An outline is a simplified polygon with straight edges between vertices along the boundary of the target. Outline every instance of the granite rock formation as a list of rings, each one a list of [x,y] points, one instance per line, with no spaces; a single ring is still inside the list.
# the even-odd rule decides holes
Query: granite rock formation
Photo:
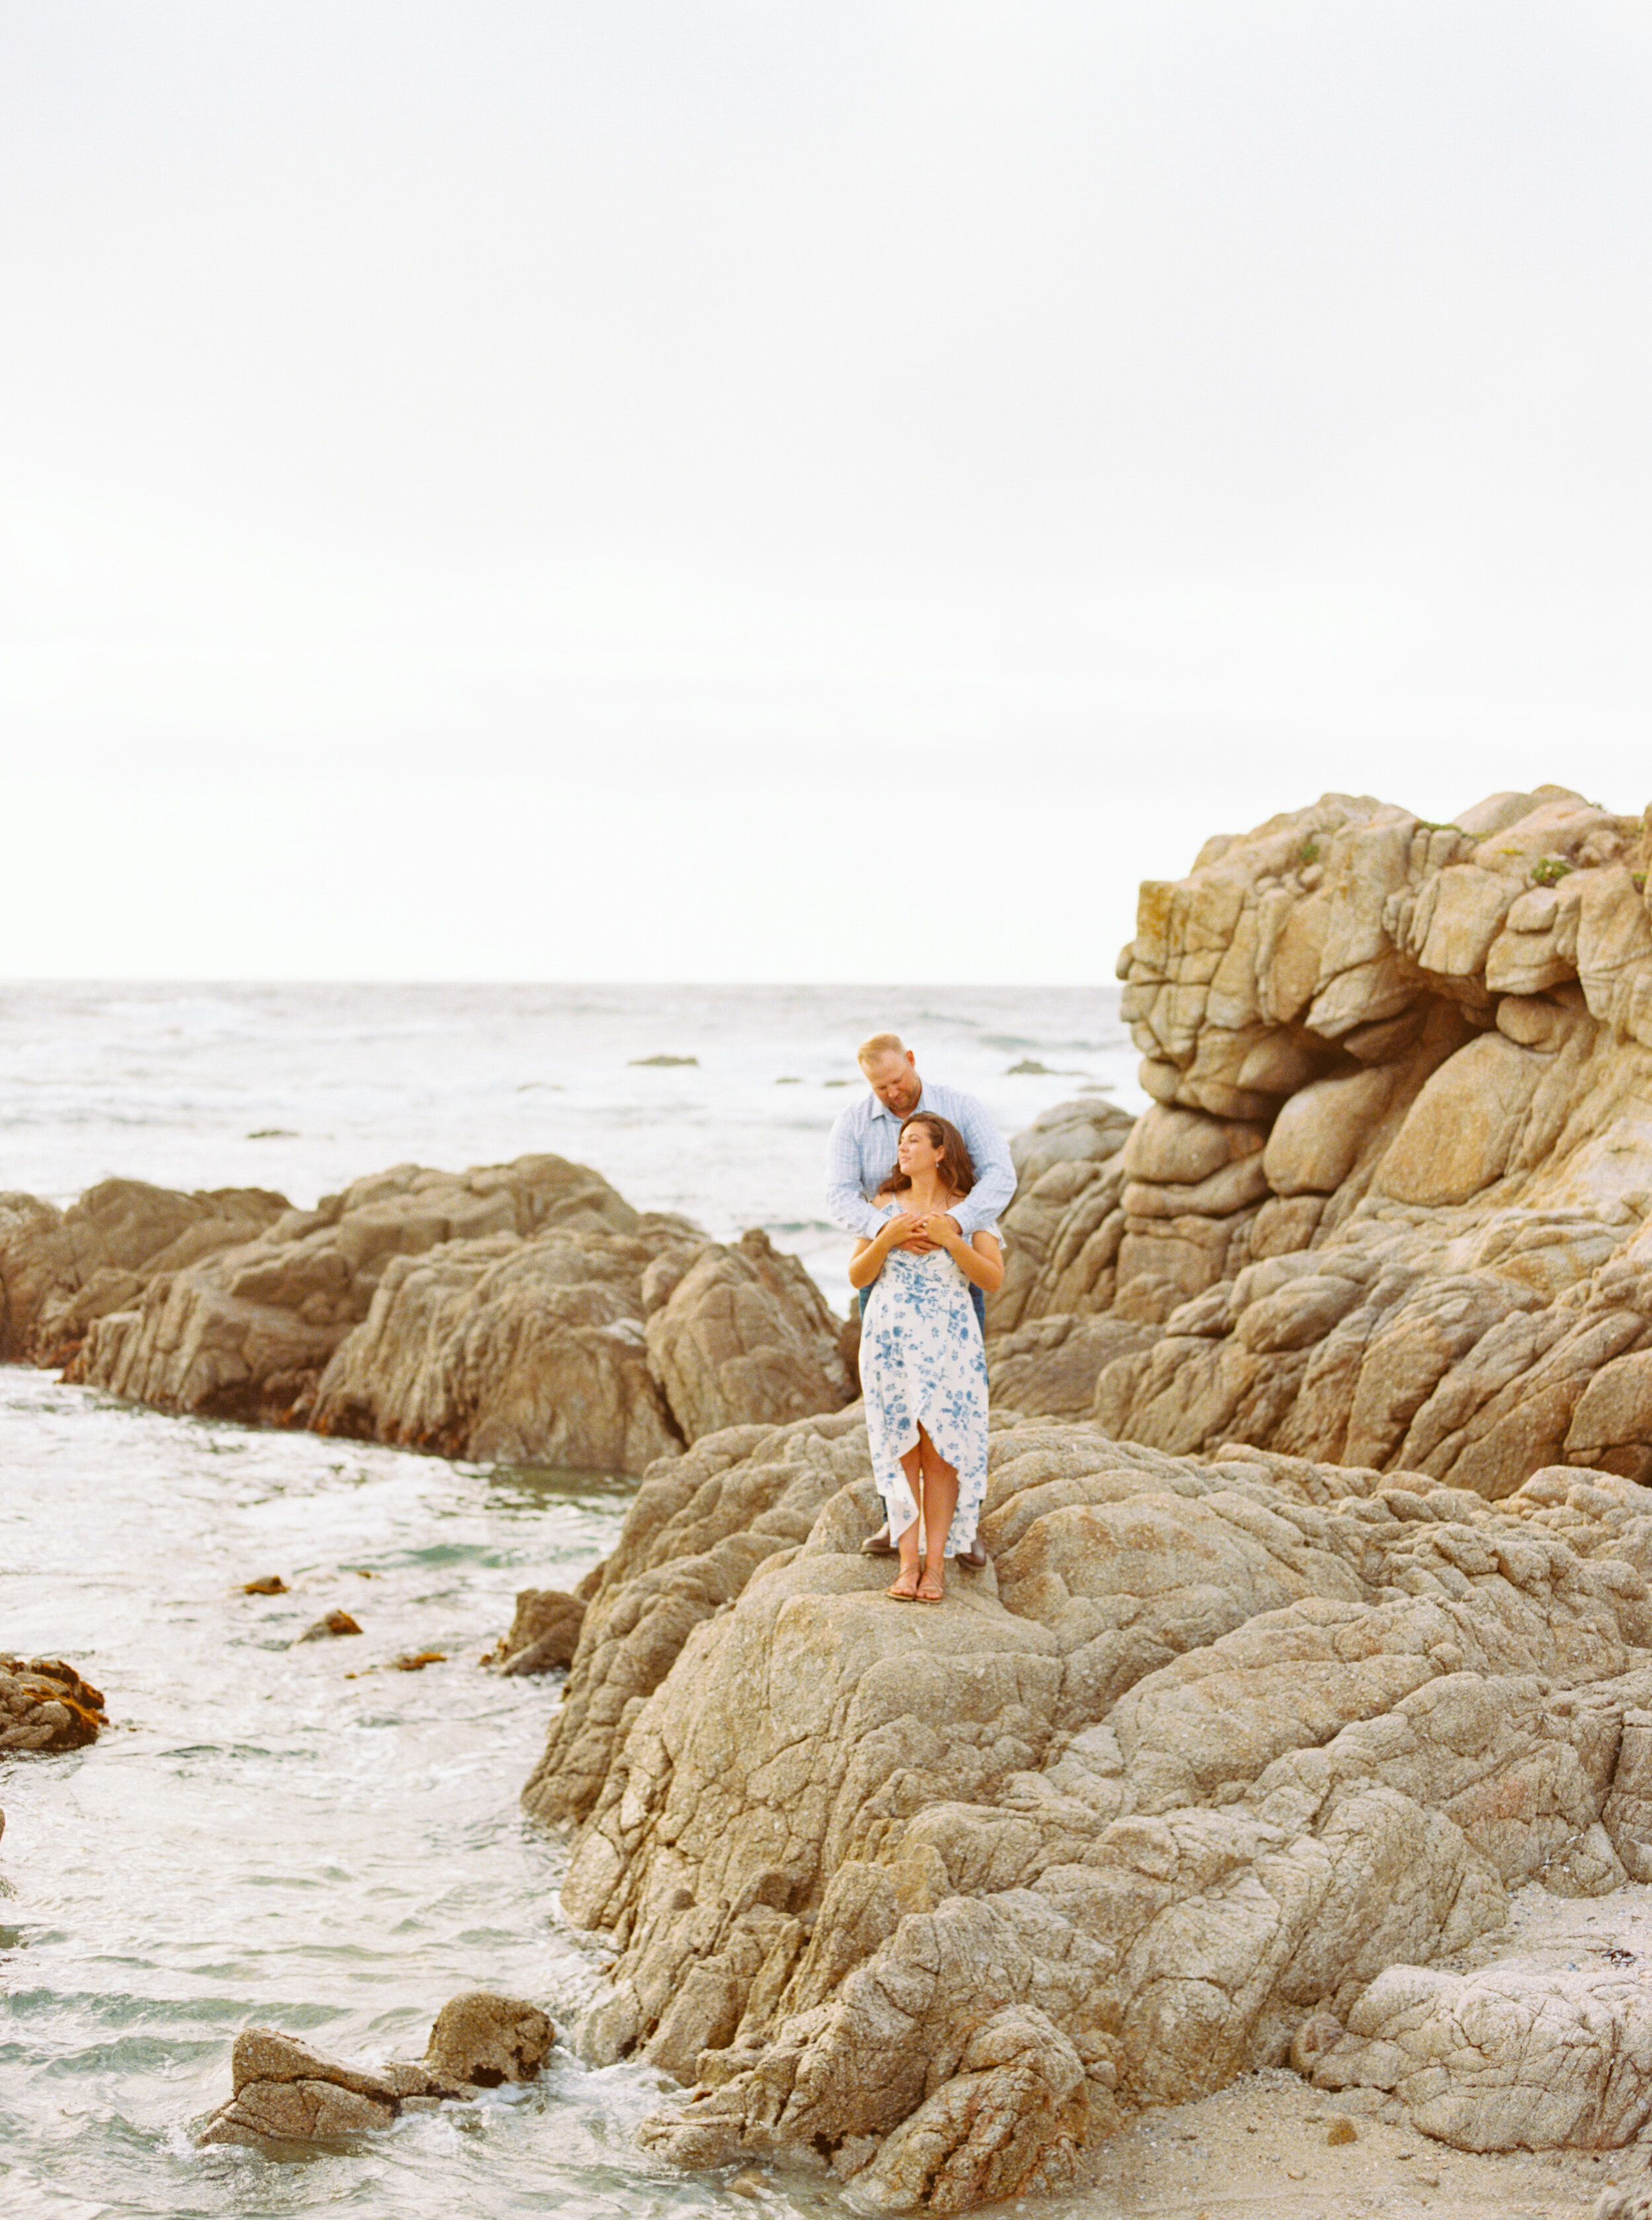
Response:
[[[561,1901],[570,1918],[613,1936],[619,1955],[578,2038],[591,2058],[642,2057],[689,2086],[643,2132],[652,2148],[694,2167],[764,2153],[823,2157],[873,2205],[948,2211],[1082,2180],[1086,2146],[1139,2109],[1184,2100],[1290,2055],[1328,2080],[1391,2087],[1427,2132],[1484,2148],[1509,2107],[1483,2069],[1489,2052],[1530,2061],[1544,2009],[1517,1965],[1481,1967],[1481,2002],[1453,1987],[1448,1961],[1503,1926],[1512,1889],[1607,1897],[1652,1857],[1652,1499],[1624,1475],[1550,1466],[1497,1502],[1421,1475],[1333,1467],[1242,1447],[1206,1463],[1108,1439],[1092,1425],[998,1419],[982,1533],[994,1562],[924,1614],[895,1607],[857,1543],[876,1512],[860,1425],[852,1411],[776,1430],[736,1429],[651,1472],[600,1580],[527,1808],[576,1829]],[[1571,2012],[1596,2045],[1531,2131],[1610,2142],[1636,2130],[1629,2069],[1641,2032],[1609,1962]],[[1499,2035],[1482,1998],[1498,1982],[1518,2001]]]
[[[1058,1106],[1037,1119],[1010,1144],[1018,1181],[1017,1196],[1004,1218],[1006,1280],[988,1304],[989,1379],[992,1397],[1010,1407],[1071,1418],[1088,1416],[1100,1371],[1113,1359],[1150,1346],[1156,1333],[1137,1320],[1112,1315],[1124,1226],[1122,1154],[1135,1122],[1117,1107],[1093,1098]]]
[[[438,2016],[422,2061],[391,2061],[380,2072],[357,2068],[327,2057],[297,2038],[268,2028],[248,2027],[236,2039],[232,2060],[233,2096],[196,2137],[201,2145],[330,2141],[390,2126],[401,2113],[536,2076],[556,2036],[550,2019],[532,2004],[483,1992],[471,1992],[452,1999]]]
[[[252,1241],[268,1230],[289,1207],[284,1197],[264,1190],[234,1188],[184,1194],[135,1180],[111,1179],[90,1189],[65,1211],[23,1193],[0,1194],[0,1360],[57,1366],[72,1361],[95,1320],[137,1304],[155,1276],[184,1269],[223,1250]]]
[[[753,1228],[732,1245],[709,1244],[670,1282],[658,1267],[643,1293],[650,1311],[645,1333],[650,1361],[677,1424],[689,1442],[737,1424],[775,1423],[844,1406],[856,1392],[838,1347],[839,1326],[801,1262],[775,1249],[764,1233]]]
[[[132,1182],[106,1182],[65,1213],[24,1195],[0,1196],[0,1321],[9,1356],[67,1366],[67,1377],[164,1410],[286,1425],[494,1461],[631,1472],[735,1419],[770,1421],[843,1405],[853,1392],[833,1321],[804,1270],[755,1231],[724,1247],[678,1216],[639,1213],[596,1172],[553,1156],[455,1174],[406,1165],[361,1180],[306,1212],[259,1190],[184,1196]]]
[[[1556,788],[1494,796],[1444,826],[1374,801],[1333,795],[1239,838],[1208,841],[1186,880],[1143,887],[1138,935],[1119,962],[1150,1107],[1122,1144],[1100,1128],[1088,1163],[1044,1172],[1006,1218],[1013,1244],[1033,1252],[1011,1305],[993,1313],[994,1376],[1026,1406],[1075,1412],[1093,1363],[1088,1413],[1109,1432],[1176,1452],[1211,1453],[1230,1439],[1353,1465],[1416,1470],[1495,1499],[1551,1462],[1652,1476],[1652,925],[1645,895],[1649,828]],[[1063,1369],[1046,1386],[1030,1352],[1039,1332]]]

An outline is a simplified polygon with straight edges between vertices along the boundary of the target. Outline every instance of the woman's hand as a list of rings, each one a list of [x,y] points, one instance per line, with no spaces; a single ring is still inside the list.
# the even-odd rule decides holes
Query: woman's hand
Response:
[[[866,1288],[878,1276],[891,1250],[897,1246],[926,1250],[933,1245],[922,1236],[923,1219],[916,1213],[901,1213],[885,1221],[874,1238],[860,1238],[851,1257],[848,1275],[851,1286],[857,1291]]]
[[[878,1238],[887,1248],[901,1247],[926,1243],[924,1219],[920,1213],[904,1211],[890,1219]]]
[[[944,1213],[931,1213],[915,1220],[919,1230],[928,1242],[951,1250],[962,1242],[962,1236],[956,1222],[950,1214]]]

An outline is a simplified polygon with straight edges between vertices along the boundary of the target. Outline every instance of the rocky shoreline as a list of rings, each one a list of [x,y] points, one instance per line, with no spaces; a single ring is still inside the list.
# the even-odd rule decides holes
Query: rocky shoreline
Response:
[[[573,2038],[589,2061],[644,2060],[682,2085],[644,2140],[689,2167],[771,2160],[828,2169],[866,2205],[942,2211],[1082,2186],[1166,2107],[1210,2105],[1244,2075],[1290,2073],[1315,2119],[1372,2118],[1449,2153],[1632,2154],[1652,2117],[1641,1899],[1652,1874],[1652,952],[1647,823],[1549,788],[1492,798],[1448,826],[1343,795],[1205,848],[1188,879],[1147,888],[1121,972],[1152,1107],[1137,1121],[1093,1099],[1060,1107],[1018,1137],[1007,1277],[988,1314],[994,1410],[982,1575],[957,1576],[942,1612],[895,1612],[858,1544],[879,1518],[853,1376],[853,1342],[799,1267],[756,1232],[717,1244],[682,1219],[635,1213],[596,1172],[549,1157],[455,1175],[399,1166],[302,1213],[254,1190],[186,1196],[111,1181],[67,1210],[0,1197],[3,1353],[144,1402],[504,1461],[645,1472],[617,1547],[574,1596],[530,1594],[496,1665],[568,1673],[525,1807],[570,1836],[563,1909],[614,1954]],[[1532,1894],[1600,1916],[1602,1942],[1532,1947]]]
[[[804,1269],[753,1229],[734,1244],[714,1244],[685,1219],[636,1211],[595,1171],[545,1155],[456,1174],[405,1165],[360,1180],[308,1211],[260,1189],[184,1194],[126,1179],[104,1182],[63,1211],[28,1194],[0,1194],[0,1360],[64,1368],[65,1377],[165,1411],[286,1425],[486,1461],[630,1473],[739,1417],[779,1420],[843,1405],[854,1391],[838,1326]]]
[[[1290,2061],[1322,2091],[1381,2091],[1424,2133],[1463,2149],[1620,2146],[1641,2134],[1652,2098],[1632,2063],[1646,2037],[1642,1971],[1603,1961],[1572,1974],[1495,1956],[1472,1973],[1443,1970],[1507,1925],[1511,1894],[1533,1882],[1565,1897],[1608,1898],[1652,1866],[1652,1499],[1624,1478],[1550,1469],[1495,1506],[1465,1492],[1240,1449],[1209,1463],[1108,1441],[1092,1427],[1000,1419],[982,1531],[994,1564],[917,1628],[886,1606],[857,1543],[875,1508],[859,1422],[851,1413],[709,1440],[650,1474],[598,1584],[527,1809],[577,1828],[562,1899],[568,1916],[614,1937],[617,1962],[578,2039],[591,2058],[643,2057],[689,2086],[645,2131],[652,2146],[695,2167],[757,2155],[823,2159],[876,2204],[942,2211],[1082,2182],[1092,2145],[1144,2111],[1201,2098],[1249,2070]]]

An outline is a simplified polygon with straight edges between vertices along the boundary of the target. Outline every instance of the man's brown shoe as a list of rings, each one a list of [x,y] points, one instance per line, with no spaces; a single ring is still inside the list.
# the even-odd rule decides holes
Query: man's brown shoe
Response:
[[[974,1571],[984,1570],[989,1562],[988,1554],[977,1539],[967,1550],[957,1551],[956,1561],[962,1568]]]
[[[880,1530],[862,1543],[861,1554],[875,1556],[896,1556],[900,1553],[890,1537],[887,1522]]]

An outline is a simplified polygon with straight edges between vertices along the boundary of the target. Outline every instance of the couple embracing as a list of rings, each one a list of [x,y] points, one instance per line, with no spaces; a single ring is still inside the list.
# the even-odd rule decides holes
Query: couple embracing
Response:
[[[977,1567],[987,1562],[975,1538],[987,1477],[987,1397],[983,1296],[1001,1284],[1004,1261],[995,1218],[1013,1194],[1014,1174],[1002,1137],[975,1097],[920,1080],[913,1053],[888,1032],[873,1035],[857,1053],[870,1092],[836,1120],[829,1149],[828,1203],[834,1220],[858,1237],[848,1274],[863,1310],[860,1368],[874,1470],[888,1518],[885,1531],[865,1546],[899,1556],[899,1571],[886,1593],[900,1602],[940,1603],[944,1593],[944,1557]]]

